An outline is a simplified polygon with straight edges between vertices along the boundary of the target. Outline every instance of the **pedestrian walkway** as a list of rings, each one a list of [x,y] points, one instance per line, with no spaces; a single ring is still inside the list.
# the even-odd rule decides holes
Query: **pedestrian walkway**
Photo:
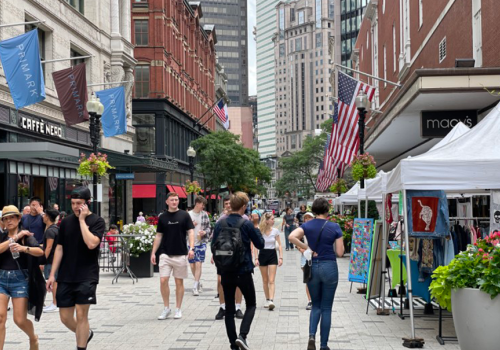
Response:
[[[192,277],[185,284],[186,293],[183,304],[183,318],[175,321],[172,315],[165,321],[156,320],[163,308],[159,287],[158,273],[153,278],[141,279],[134,285],[130,279],[120,278],[117,284],[111,285],[112,275],[102,273],[98,291],[98,305],[90,309],[90,322],[95,332],[94,338],[89,345],[89,349],[132,349],[209,350],[230,349],[223,321],[216,321],[214,317],[218,310],[215,267],[210,264],[210,254],[208,250],[202,278],[204,293],[197,297],[191,295]],[[269,311],[263,307],[265,301],[260,273],[257,269],[254,275],[257,294],[257,310],[248,340],[251,349],[273,350],[305,350],[307,345],[309,313],[306,309],[307,301],[301,274],[299,253],[295,250],[284,252],[284,265],[278,269],[276,285],[275,310]],[[332,327],[329,345],[331,349],[380,349],[403,349],[401,337],[409,336],[410,319],[401,320],[397,315],[377,316],[372,308],[366,316],[366,303],[362,296],[349,291],[350,284],[347,280],[348,258],[339,259],[340,280],[333,308]],[[40,349],[56,350],[73,348],[74,336],[60,322],[58,313],[43,314],[41,322],[34,324],[40,339]],[[425,349],[453,350],[459,348],[456,342],[440,346],[435,338],[437,334],[437,319],[418,318],[416,322],[417,336],[426,339]],[[27,349],[27,337],[14,325],[11,310],[8,315],[6,344],[5,349]],[[445,319],[445,335],[453,335],[452,320]],[[171,305],[175,305],[174,285],[171,280]]]

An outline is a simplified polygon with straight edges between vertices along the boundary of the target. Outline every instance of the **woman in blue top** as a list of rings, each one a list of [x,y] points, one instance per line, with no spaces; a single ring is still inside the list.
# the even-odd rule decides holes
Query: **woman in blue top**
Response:
[[[329,334],[331,326],[331,317],[333,301],[338,283],[338,271],[336,259],[337,256],[341,257],[344,253],[344,246],[342,236],[342,232],[338,224],[328,221],[327,216],[329,212],[330,206],[327,200],[323,198],[317,198],[312,205],[312,211],[316,216],[316,218],[304,224],[292,232],[289,237],[290,242],[302,249],[306,249],[310,248],[313,252],[312,263],[312,278],[307,284],[312,300],[312,309],[310,317],[309,332],[308,350],[316,350],[315,337],[320,319],[321,319],[320,333],[321,335],[320,350],[329,350],[328,343]],[[305,234],[309,246],[301,241]]]

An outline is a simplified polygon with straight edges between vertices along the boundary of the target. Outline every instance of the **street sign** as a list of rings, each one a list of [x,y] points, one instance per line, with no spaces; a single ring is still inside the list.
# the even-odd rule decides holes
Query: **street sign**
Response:
[[[452,128],[461,121],[468,127],[471,128],[477,124],[477,110],[451,110],[449,111],[422,111],[421,116],[421,137],[427,137],[438,138],[445,137]]]
[[[117,173],[116,176],[116,180],[134,180],[135,178],[134,173]]]

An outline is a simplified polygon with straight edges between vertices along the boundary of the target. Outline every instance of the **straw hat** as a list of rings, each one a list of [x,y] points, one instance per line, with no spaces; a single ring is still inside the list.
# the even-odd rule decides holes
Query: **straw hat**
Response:
[[[2,210],[2,218],[9,216],[17,215],[19,217],[23,216],[22,215],[19,211],[17,207],[13,205],[7,205],[9,206],[5,206]]]

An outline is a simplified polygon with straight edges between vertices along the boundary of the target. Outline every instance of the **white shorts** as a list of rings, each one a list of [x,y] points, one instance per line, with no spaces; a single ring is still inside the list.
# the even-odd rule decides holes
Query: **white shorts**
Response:
[[[183,279],[188,278],[188,260],[186,255],[173,256],[169,256],[165,254],[160,254],[159,269],[160,277],[169,277],[173,274],[174,278]]]

